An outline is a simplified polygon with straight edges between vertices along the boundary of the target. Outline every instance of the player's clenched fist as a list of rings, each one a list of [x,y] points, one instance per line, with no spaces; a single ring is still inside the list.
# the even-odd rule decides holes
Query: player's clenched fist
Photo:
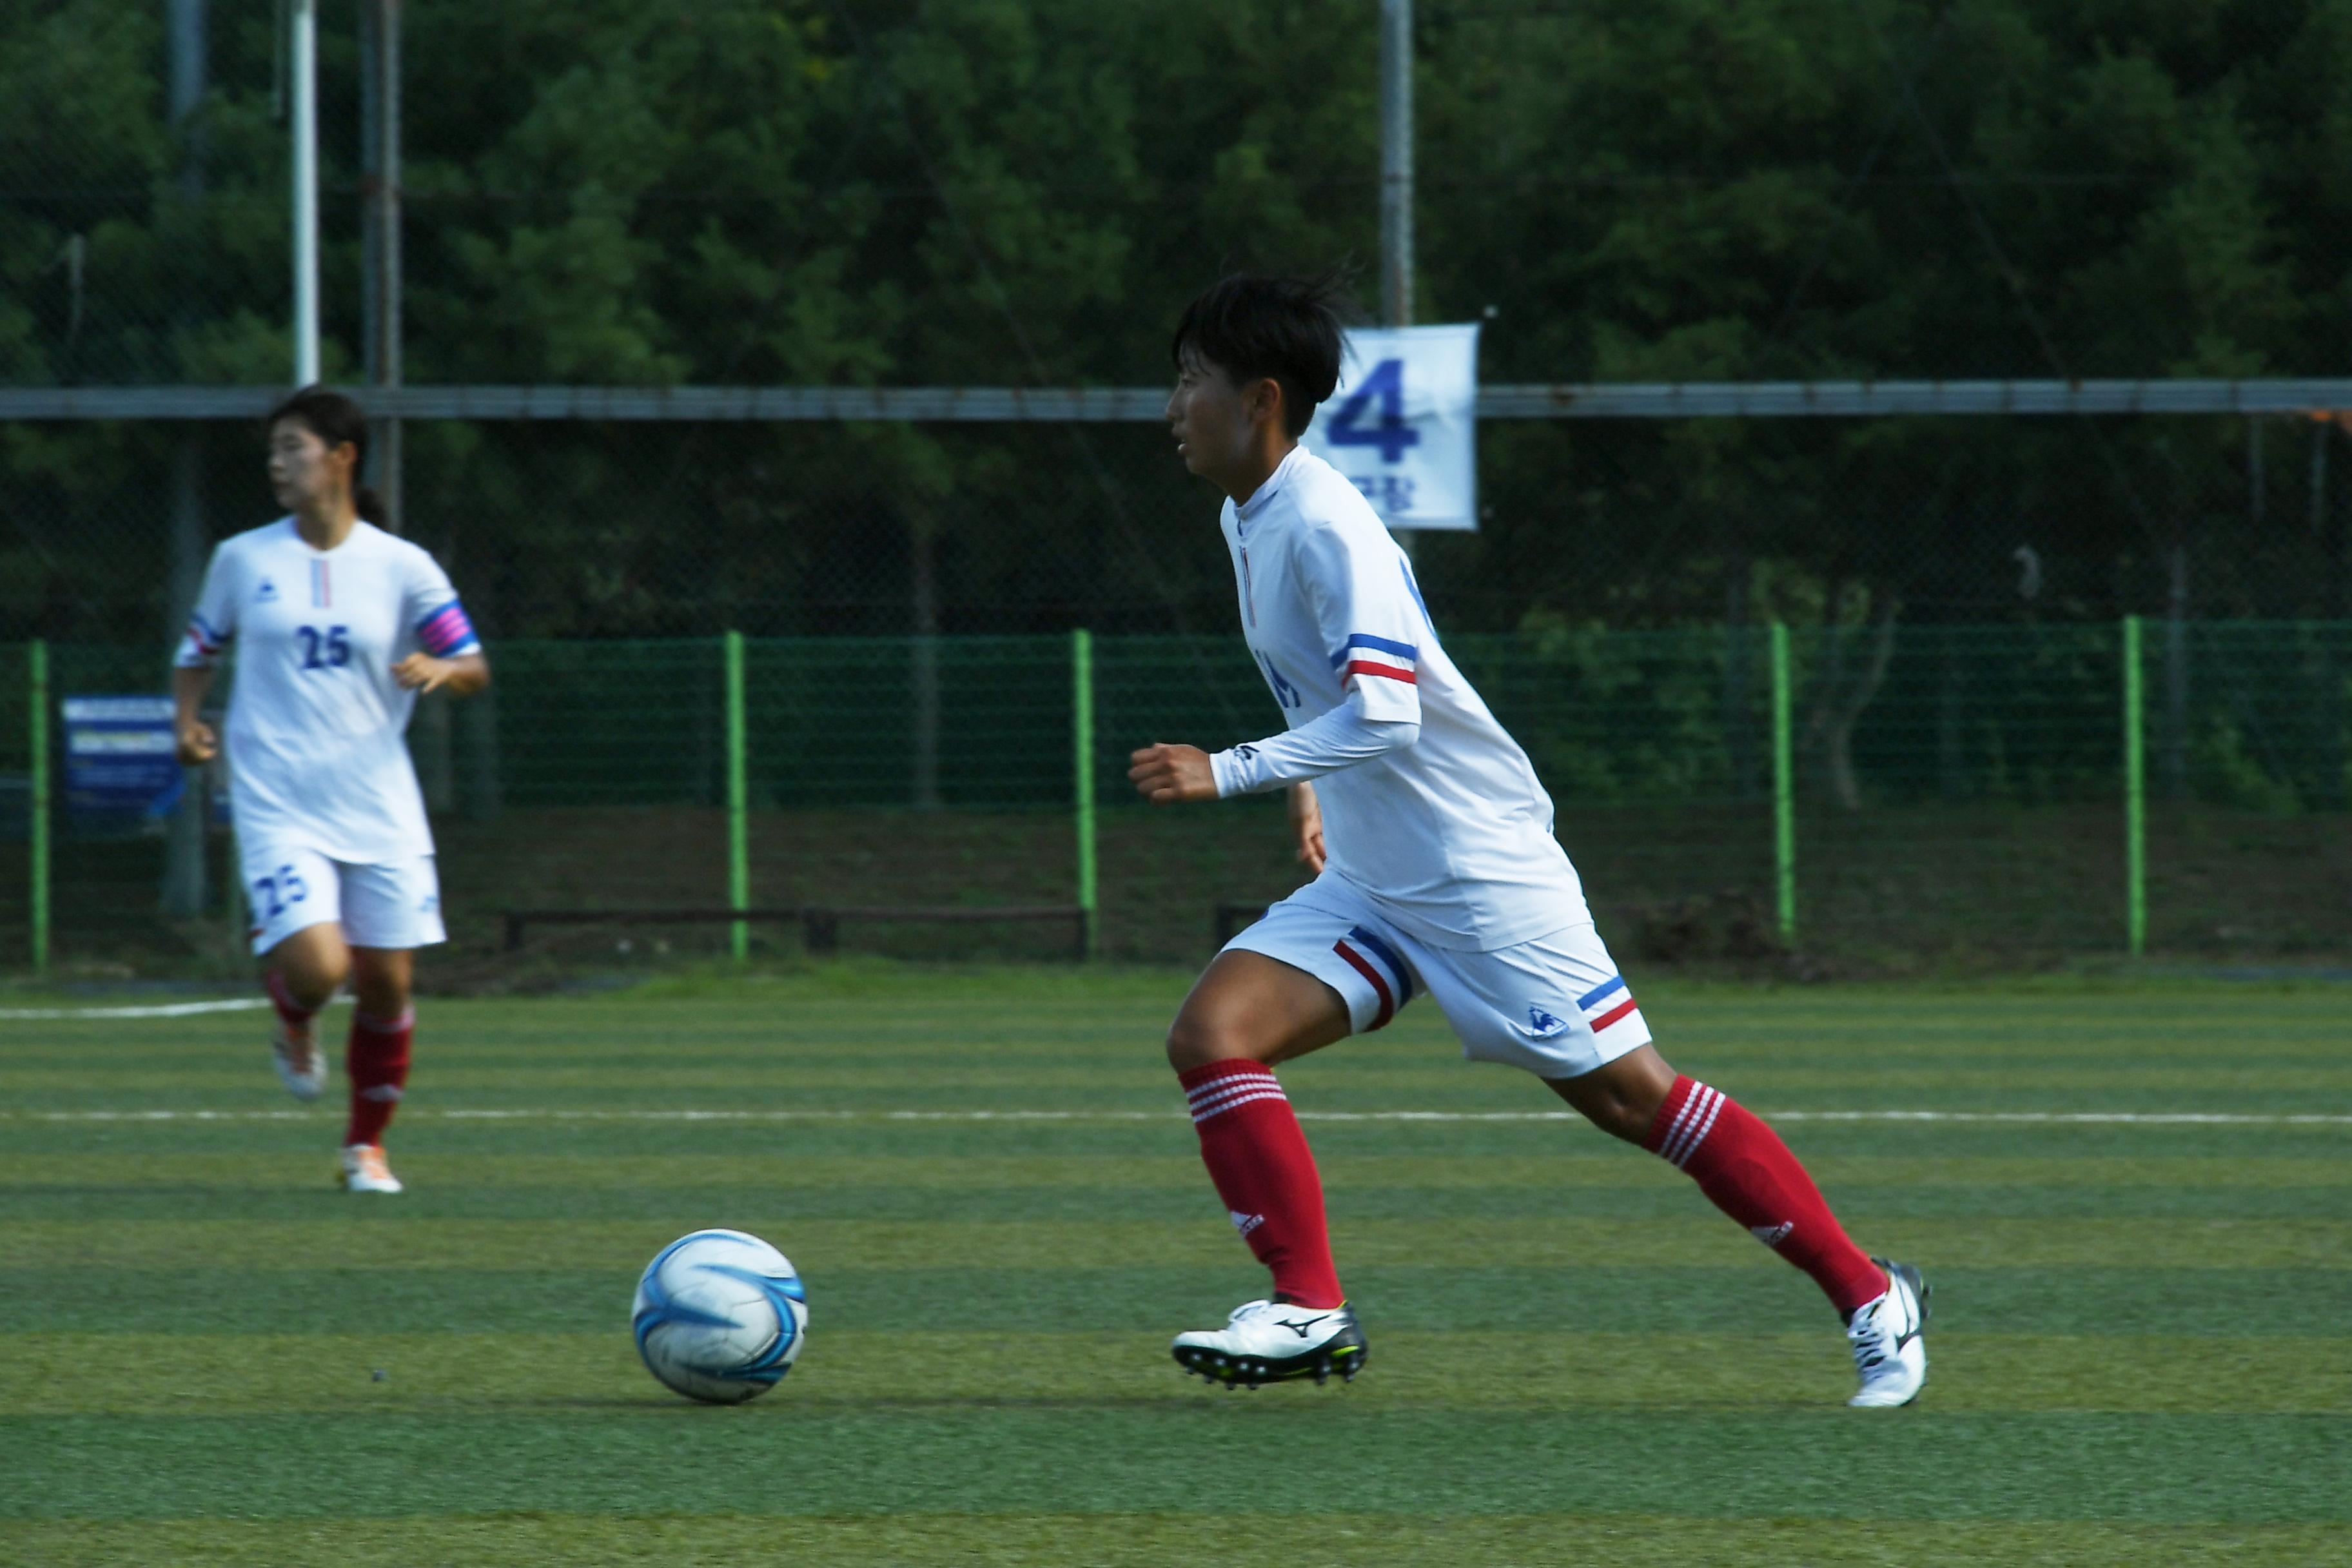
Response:
[[[1129,776],[1145,800],[1155,805],[1215,800],[1218,795],[1214,773],[1208,753],[1190,745],[1160,743],[1133,752]]]
[[[211,762],[218,753],[217,739],[211,726],[200,721],[190,720],[178,723],[175,735],[175,753],[177,761],[184,765],[199,765]]]

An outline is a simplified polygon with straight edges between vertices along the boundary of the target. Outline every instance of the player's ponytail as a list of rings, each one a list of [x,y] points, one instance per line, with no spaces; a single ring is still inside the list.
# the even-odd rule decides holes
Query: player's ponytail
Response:
[[[371,487],[356,482],[356,474],[364,469],[368,441],[368,422],[362,410],[352,399],[317,384],[299,389],[275,407],[268,416],[267,428],[273,428],[282,421],[292,420],[305,427],[331,449],[347,442],[355,447],[353,501],[355,512],[361,519],[380,524],[386,521],[380,498]]]

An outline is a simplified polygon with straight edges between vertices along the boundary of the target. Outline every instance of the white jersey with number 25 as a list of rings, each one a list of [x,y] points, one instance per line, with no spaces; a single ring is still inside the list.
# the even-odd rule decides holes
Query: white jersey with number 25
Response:
[[[447,576],[428,552],[363,521],[331,552],[313,549],[289,518],[233,536],[216,546],[177,662],[181,667],[209,667],[234,642],[239,650],[225,740],[236,831],[246,842],[308,848],[344,864],[389,864],[433,853],[432,837],[404,736],[416,700],[394,679],[393,665],[414,651],[451,658],[480,647]]]
[[[1234,563],[1245,638],[1292,731],[1352,701],[1363,720],[1418,722],[1415,742],[1316,777],[1328,858],[1326,874],[1344,879],[1404,930],[1433,947],[1491,952],[1591,920],[1577,873],[1553,834],[1554,808],[1527,757],[1441,647],[1403,553],[1354,484],[1320,458],[1299,447],[1244,504],[1225,503],[1222,522]]]

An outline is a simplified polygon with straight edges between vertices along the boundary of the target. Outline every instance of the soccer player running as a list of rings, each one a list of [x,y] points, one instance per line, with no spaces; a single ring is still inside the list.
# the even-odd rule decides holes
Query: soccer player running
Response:
[[[432,837],[404,736],[419,692],[476,693],[489,682],[488,664],[447,576],[427,552],[364,521],[380,513],[370,492],[354,485],[368,437],[363,414],[350,399],[313,386],[295,394],[270,415],[268,471],[277,500],[291,515],[225,540],[215,551],[173,672],[178,757],[188,765],[211,761],[222,745],[199,715],[219,657],[233,640],[241,647],[226,728],[232,807],[253,939],[277,1018],[271,1043],[277,1073],[297,1100],[316,1100],[328,1077],[316,1016],[348,978],[357,1003],[345,1055],[352,1102],[340,1159],[343,1186],[353,1192],[398,1194],[382,1143],[407,1079],[414,1026],[411,1001],[414,949],[445,941]]]
[[[1554,808],[1524,754],[1442,649],[1403,553],[1352,483],[1297,443],[1340,370],[1340,327],[1330,289],[1320,284],[1234,276],[1190,304],[1172,339],[1178,382],[1166,411],[1186,467],[1226,492],[1222,526],[1234,564],[1244,635],[1283,713],[1286,732],[1212,755],[1188,745],[1155,744],[1133,753],[1130,779],[1157,805],[1286,788],[1302,860],[1319,874],[1226,946],[1202,975],[1170,1029],[1167,1054],[1188,1097],[1205,1164],[1234,1225],[1274,1277],[1271,1297],[1239,1306],[1223,1329],[1179,1334],[1171,1352],[1184,1368],[1229,1385],[1356,1373],[1369,1347],[1334,1270],[1318,1168],[1273,1068],[1358,1032],[1376,1030],[1425,990],[1463,1040],[1465,1057],[1525,1068],[1603,1131],[1661,1156],[1694,1178],[1707,1198],[1815,1280],[1844,1321],[1861,1382],[1853,1405],[1907,1405],[1925,1383],[1927,1291],[1915,1268],[1868,1257],[1849,1239],[1803,1167],[1770,1128],[1719,1090],[1678,1074],[1659,1055],[1625,982],[1597,932],[1576,872],[1553,834]]]

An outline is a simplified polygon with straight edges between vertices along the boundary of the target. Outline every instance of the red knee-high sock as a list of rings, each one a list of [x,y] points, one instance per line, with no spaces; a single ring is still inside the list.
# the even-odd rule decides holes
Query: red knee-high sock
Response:
[[[387,1022],[355,1011],[347,1048],[347,1068],[351,1094],[351,1110],[344,1144],[379,1144],[403,1095],[409,1066],[415,1016],[412,1009]]]
[[[1251,1060],[1231,1058],[1180,1073],[1199,1136],[1202,1158],[1231,1218],[1259,1260],[1272,1271],[1275,1293],[1298,1305],[1318,1309],[1336,1308],[1345,1300],[1332,1264],[1320,1181],[1309,1147],[1276,1077],[1265,1066]]]
[[[281,971],[271,969],[264,976],[265,990],[280,1018],[290,1028],[299,1030],[307,1026],[320,1009],[316,1007],[305,1007],[295,999]]]
[[[1679,1075],[1654,1120],[1644,1145],[1692,1176],[1708,1198],[1776,1252],[1813,1278],[1841,1313],[1849,1313],[1886,1291],[1887,1277],[1849,1239],[1803,1166],[1768,1125],[1719,1091]]]

